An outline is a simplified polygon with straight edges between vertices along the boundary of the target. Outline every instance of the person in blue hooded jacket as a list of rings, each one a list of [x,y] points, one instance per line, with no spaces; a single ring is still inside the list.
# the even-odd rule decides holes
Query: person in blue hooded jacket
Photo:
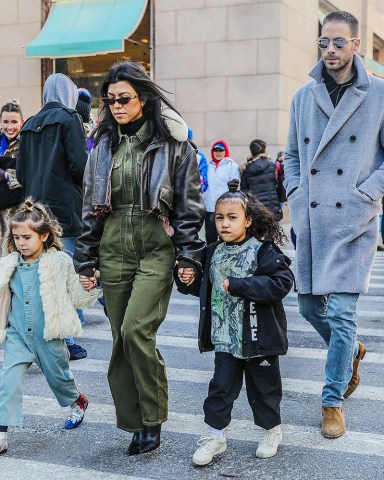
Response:
[[[201,192],[203,193],[207,190],[208,186],[208,167],[207,160],[205,156],[202,152],[198,150],[196,156],[198,164],[200,174],[201,188]],[[193,139],[193,132],[191,128],[188,128],[188,139],[192,141]]]

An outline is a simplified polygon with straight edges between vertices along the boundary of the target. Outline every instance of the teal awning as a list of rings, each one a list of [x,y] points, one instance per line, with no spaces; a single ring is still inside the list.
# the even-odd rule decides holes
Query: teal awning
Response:
[[[33,41],[26,46],[26,57],[49,58],[62,58],[74,56],[83,56],[124,51],[124,40],[133,34],[142,21],[147,5],[147,0],[52,0],[52,6],[48,17],[41,31]]]

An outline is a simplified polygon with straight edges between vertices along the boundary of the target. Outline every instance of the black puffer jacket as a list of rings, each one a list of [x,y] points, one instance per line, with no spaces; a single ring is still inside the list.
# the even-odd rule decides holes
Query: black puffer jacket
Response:
[[[264,204],[275,216],[278,221],[282,218],[282,213],[280,207],[280,203],[277,190],[276,167],[275,163],[267,157],[262,156],[248,162],[242,174],[241,181],[241,190],[250,192],[256,196],[258,200]]]
[[[229,294],[244,298],[243,335],[243,357],[250,357],[261,355],[285,355],[288,349],[287,326],[286,316],[282,300],[290,291],[294,282],[294,278],[289,266],[291,261],[276,245],[269,241],[265,241],[258,250],[257,258],[258,264],[253,276],[242,278],[229,277]],[[200,296],[200,312],[198,342],[200,352],[209,351],[214,349],[211,339],[211,301],[212,285],[209,279],[209,268],[212,256],[220,241],[208,246],[202,275],[198,276],[194,283],[189,287],[178,279],[176,268],[174,272],[174,276],[178,290],[182,293]]]

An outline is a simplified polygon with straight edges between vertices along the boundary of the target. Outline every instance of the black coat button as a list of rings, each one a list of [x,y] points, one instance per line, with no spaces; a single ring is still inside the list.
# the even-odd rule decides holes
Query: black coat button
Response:
[[[338,202],[336,204],[336,208],[338,208],[338,209],[342,207],[342,203]]]
[[[318,172],[318,170],[317,170],[313,168],[312,170],[311,168],[311,173],[312,175],[316,175]]]
[[[316,203],[318,202],[311,202],[311,206],[312,208],[316,208],[318,204]]]
[[[351,142],[355,142],[356,141],[356,137],[357,136],[354,135],[350,136],[350,140]]]
[[[338,176],[339,175],[342,175],[343,173],[343,171],[340,167],[337,171]]]
[[[28,328],[27,331],[30,332],[33,330],[30,328]]]
[[[310,142],[310,139],[307,137],[304,138],[304,143],[307,144]]]

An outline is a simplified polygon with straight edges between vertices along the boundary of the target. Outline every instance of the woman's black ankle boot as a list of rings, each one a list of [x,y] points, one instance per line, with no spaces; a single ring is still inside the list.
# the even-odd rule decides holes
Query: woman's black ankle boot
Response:
[[[140,453],[146,453],[156,449],[160,446],[160,440],[161,424],[154,426],[144,426],[142,434],[141,445]]]
[[[131,441],[128,447],[128,455],[135,455],[140,454],[142,439],[142,431],[140,431],[134,433]]]

